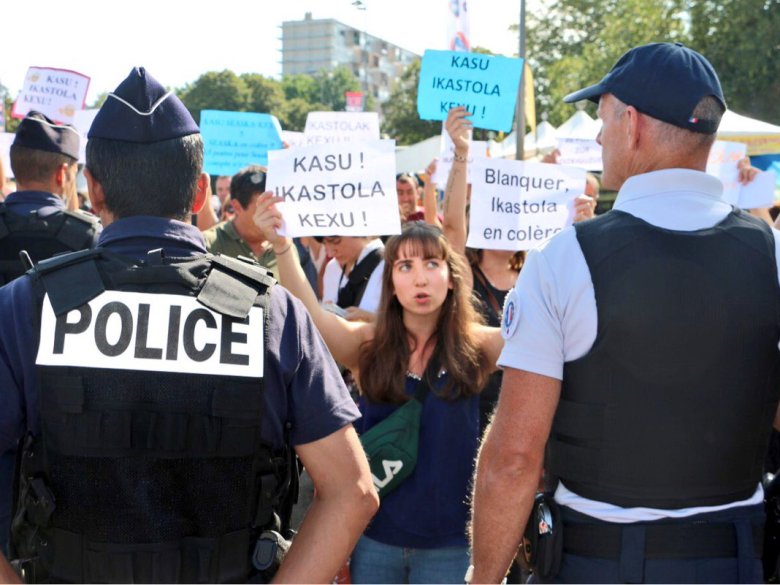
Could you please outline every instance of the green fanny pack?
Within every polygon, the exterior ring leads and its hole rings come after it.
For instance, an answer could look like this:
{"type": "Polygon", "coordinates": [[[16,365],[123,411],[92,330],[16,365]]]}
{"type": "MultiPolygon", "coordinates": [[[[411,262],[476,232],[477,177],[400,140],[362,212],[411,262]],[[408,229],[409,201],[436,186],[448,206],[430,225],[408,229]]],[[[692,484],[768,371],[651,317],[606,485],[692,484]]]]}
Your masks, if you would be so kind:
{"type": "Polygon", "coordinates": [[[429,391],[428,370],[425,375],[417,382],[415,396],[400,407],[384,420],[361,435],[360,439],[368,459],[373,481],[381,499],[398,487],[414,470],[416,465],[419,442],[420,421],[424,401],[429,391]]]}

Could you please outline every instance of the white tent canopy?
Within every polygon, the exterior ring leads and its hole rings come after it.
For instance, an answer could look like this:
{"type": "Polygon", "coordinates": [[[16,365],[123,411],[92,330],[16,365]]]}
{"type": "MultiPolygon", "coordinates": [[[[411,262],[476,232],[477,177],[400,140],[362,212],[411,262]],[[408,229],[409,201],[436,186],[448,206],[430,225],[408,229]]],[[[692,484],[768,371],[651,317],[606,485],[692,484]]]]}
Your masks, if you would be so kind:
{"type": "Polygon", "coordinates": [[[601,120],[595,120],[582,110],[578,110],[565,122],[557,128],[557,138],[564,138],[590,140],[595,140],[601,128],[601,120]]]}
{"type": "Polygon", "coordinates": [[[441,143],[441,135],[436,135],[415,144],[409,146],[396,148],[396,172],[417,172],[426,168],[429,163],[435,158],[440,157],[441,143]]]}
{"type": "Polygon", "coordinates": [[[773,135],[780,134],[780,126],[775,125],[738,114],[728,109],[724,114],[718,130],[718,136],[724,138],[731,134],[742,134],[773,135]]]}
{"type": "Polygon", "coordinates": [[[780,126],[775,125],[758,120],[727,110],[724,114],[718,132],[718,138],[722,140],[741,142],[747,144],[747,155],[759,155],[780,153],[780,126]]]}

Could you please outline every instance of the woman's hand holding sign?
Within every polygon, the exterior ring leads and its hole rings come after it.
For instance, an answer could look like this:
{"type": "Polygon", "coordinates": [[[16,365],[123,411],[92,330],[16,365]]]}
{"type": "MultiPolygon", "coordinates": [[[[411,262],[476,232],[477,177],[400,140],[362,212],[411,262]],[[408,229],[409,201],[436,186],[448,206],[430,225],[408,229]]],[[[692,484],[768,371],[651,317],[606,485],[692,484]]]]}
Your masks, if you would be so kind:
{"type": "Polygon", "coordinates": [[[284,254],[292,243],[291,238],[279,234],[278,231],[282,227],[283,221],[281,213],[276,207],[276,203],[283,202],[284,198],[274,196],[273,192],[265,192],[258,198],[256,210],[254,217],[254,222],[262,232],[264,237],[272,246],[275,254],[280,255],[284,254]]]}
{"type": "Polygon", "coordinates": [[[445,123],[445,127],[455,147],[455,156],[467,156],[469,150],[470,134],[473,125],[469,118],[471,115],[464,106],[459,106],[454,108],[450,109],[445,123]]]}

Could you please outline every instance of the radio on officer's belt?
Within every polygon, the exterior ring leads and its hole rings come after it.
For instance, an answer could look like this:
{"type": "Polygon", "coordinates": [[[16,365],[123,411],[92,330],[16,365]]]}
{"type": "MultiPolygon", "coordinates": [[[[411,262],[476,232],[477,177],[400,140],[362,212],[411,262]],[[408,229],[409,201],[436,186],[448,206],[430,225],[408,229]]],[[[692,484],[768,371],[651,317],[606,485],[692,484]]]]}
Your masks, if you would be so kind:
{"type": "Polygon", "coordinates": [[[535,575],[541,578],[547,578],[555,576],[560,569],[563,550],[563,543],[562,524],[558,505],[554,500],[552,494],[537,492],[521,544],[521,549],[525,562],[535,575]]]}

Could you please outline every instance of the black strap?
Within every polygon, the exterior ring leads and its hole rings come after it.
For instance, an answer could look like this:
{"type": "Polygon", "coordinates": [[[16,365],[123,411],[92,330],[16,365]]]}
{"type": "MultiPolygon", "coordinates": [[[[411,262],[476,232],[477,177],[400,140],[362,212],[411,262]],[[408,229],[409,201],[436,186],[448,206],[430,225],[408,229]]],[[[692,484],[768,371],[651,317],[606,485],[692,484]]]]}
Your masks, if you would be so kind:
{"type": "MultiPolygon", "coordinates": [[[[645,535],[645,558],[653,559],[726,558],[739,556],[739,540],[734,523],[724,522],[720,523],[644,525],[645,535]]],[[[624,526],[613,524],[575,524],[567,523],[563,529],[565,553],[582,556],[616,560],[621,558],[624,526]]],[[[763,542],[763,526],[753,524],[753,551],[756,558],[761,558],[763,542]]]]}
{"type": "Polygon", "coordinates": [[[481,285],[485,292],[487,301],[494,314],[494,317],[500,322],[500,317],[502,313],[502,308],[496,297],[493,293],[494,287],[489,282],[483,271],[479,267],[477,264],[472,264],[472,272],[481,285]]]}
{"type": "Polygon", "coordinates": [[[6,215],[6,208],[4,203],[0,202],[0,239],[4,238],[9,235],[10,231],[7,224],[6,215]]]}
{"type": "Polygon", "coordinates": [[[346,308],[359,305],[364,293],[369,279],[372,273],[382,260],[383,256],[381,248],[376,248],[370,252],[359,262],[355,265],[350,273],[346,285],[339,290],[337,300],[337,305],[342,308],[346,308]]]}

